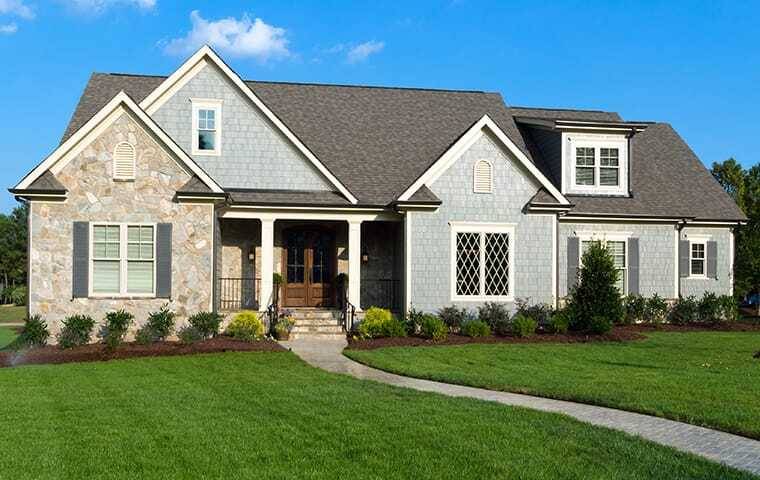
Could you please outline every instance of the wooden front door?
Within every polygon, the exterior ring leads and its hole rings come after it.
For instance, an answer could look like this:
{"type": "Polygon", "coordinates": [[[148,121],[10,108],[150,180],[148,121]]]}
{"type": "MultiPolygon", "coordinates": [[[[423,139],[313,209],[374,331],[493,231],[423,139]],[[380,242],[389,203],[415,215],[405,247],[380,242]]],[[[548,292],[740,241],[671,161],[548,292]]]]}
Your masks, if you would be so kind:
{"type": "Polygon", "coordinates": [[[333,295],[332,282],[334,275],[335,249],[333,233],[325,231],[315,231],[300,229],[291,229],[285,232],[285,251],[283,257],[284,280],[283,285],[283,305],[287,307],[327,307],[333,305],[333,295]]]}

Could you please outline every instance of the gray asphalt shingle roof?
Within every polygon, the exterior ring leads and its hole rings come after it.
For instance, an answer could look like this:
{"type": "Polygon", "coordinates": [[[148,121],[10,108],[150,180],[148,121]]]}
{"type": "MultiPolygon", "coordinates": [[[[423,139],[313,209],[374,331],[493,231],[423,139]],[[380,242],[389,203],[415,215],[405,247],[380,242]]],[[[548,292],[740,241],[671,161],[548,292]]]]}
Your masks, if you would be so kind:
{"type": "Polygon", "coordinates": [[[312,205],[335,206],[350,206],[351,204],[341,193],[330,191],[308,191],[288,190],[266,189],[253,189],[247,190],[237,189],[229,191],[230,200],[232,204],[280,205],[312,205]]]}

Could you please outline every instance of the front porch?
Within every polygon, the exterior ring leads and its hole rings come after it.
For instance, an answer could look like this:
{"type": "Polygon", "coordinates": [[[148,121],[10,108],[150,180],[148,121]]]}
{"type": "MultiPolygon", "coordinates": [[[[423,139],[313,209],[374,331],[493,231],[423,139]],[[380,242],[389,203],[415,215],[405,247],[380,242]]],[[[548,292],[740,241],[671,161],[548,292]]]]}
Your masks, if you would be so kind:
{"type": "Polygon", "coordinates": [[[218,310],[228,312],[249,309],[265,311],[272,305],[291,309],[312,308],[338,310],[350,305],[359,312],[374,305],[396,311],[403,310],[404,239],[402,217],[384,212],[368,214],[320,214],[309,212],[265,212],[229,209],[221,211],[217,218],[215,261],[215,305],[218,310]]]}

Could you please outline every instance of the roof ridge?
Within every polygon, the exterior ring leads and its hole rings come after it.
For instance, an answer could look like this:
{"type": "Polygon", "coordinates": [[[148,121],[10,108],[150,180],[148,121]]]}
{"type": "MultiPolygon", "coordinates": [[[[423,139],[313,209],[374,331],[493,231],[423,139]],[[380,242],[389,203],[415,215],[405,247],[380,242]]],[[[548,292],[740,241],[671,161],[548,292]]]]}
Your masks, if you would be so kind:
{"type": "Polygon", "coordinates": [[[519,106],[517,105],[509,105],[508,108],[513,109],[511,108],[520,109],[532,110],[555,111],[580,112],[606,113],[610,113],[619,114],[619,113],[615,111],[605,110],[587,109],[575,108],[564,108],[542,107],[519,106]]]}

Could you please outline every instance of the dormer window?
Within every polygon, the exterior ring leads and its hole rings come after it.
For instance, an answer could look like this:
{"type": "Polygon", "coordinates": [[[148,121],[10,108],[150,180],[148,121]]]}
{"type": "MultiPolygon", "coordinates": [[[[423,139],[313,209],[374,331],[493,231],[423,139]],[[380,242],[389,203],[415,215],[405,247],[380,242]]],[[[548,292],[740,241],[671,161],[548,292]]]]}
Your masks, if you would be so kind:
{"type": "Polygon", "coordinates": [[[585,194],[624,195],[628,193],[627,184],[627,153],[628,143],[626,137],[622,135],[618,135],[571,133],[564,133],[565,140],[566,178],[562,180],[564,193],[585,194]]]}
{"type": "Polygon", "coordinates": [[[219,155],[221,152],[221,106],[222,102],[218,100],[202,100],[192,99],[193,125],[193,140],[192,150],[194,155],[219,155]]]}

